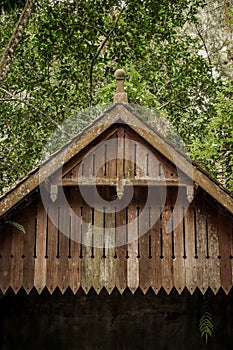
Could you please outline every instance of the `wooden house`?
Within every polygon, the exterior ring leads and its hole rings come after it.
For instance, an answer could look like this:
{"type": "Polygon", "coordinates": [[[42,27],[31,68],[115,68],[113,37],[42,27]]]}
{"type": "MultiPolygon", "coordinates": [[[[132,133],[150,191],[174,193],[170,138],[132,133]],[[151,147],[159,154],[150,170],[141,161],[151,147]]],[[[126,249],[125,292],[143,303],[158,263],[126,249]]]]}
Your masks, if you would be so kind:
{"type": "MultiPolygon", "coordinates": [[[[193,335],[187,336],[189,324],[193,325],[187,304],[199,310],[193,311],[196,324],[201,311],[202,296],[210,295],[217,313],[225,312],[219,305],[226,305],[226,313],[217,324],[221,328],[232,309],[233,253],[232,219],[233,201],[231,194],[199,166],[136,115],[128,103],[123,87],[124,73],[120,70],[116,73],[117,89],[113,106],[20,182],[0,199],[1,232],[0,237],[0,287],[2,295],[2,315],[1,327],[3,349],[20,348],[68,349],[153,349],[170,349],[168,339],[174,343],[173,349],[201,348],[197,323],[193,335]],[[174,318],[177,313],[183,317],[179,327],[183,328],[177,340],[175,331],[177,324],[174,318]],[[130,331],[123,342],[122,328],[127,323],[128,328],[132,322],[135,332],[130,331]],[[99,338],[93,334],[92,341],[83,329],[87,327],[92,335],[92,324],[98,329],[99,338]],[[37,320],[34,329],[39,329],[38,341],[35,341],[36,332],[29,327],[38,317],[42,319],[42,324],[37,320]],[[60,311],[68,313],[66,321],[56,314],[56,305],[60,305],[60,311]],[[140,335],[145,324],[148,339],[142,344],[143,335],[137,338],[137,328],[140,335]],[[114,321],[114,311],[122,320],[115,328],[109,324],[114,321]],[[164,323],[167,328],[158,336],[158,324],[164,323]],[[49,319],[59,320],[59,326],[51,326],[49,319]],[[89,310],[92,317],[87,323],[85,309],[89,310]],[[101,313],[103,327],[99,326],[98,318],[101,313]],[[17,323],[17,309],[21,321],[24,325],[17,323]],[[172,327],[167,324],[171,314],[172,327]],[[23,226],[25,233],[19,230],[19,224],[23,226]],[[58,335],[61,326],[63,336],[58,335]],[[167,317],[160,319],[161,313],[167,317]],[[24,330],[27,324],[29,330],[24,330]]],[[[233,343],[230,328],[233,324],[232,317],[226,329],[210,349],[219,349],[219,343],[225,341],[225,349],[233,343]]]]}

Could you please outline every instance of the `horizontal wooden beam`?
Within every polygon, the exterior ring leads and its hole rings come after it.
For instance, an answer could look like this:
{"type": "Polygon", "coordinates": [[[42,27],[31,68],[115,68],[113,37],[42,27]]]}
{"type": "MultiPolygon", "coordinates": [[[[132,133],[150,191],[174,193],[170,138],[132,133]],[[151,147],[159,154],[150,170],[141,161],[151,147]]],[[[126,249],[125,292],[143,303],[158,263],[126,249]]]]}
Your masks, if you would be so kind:
{"type": "MultiPolygon", "coordinates": [[[[62,183],[61,183],[57,185],[68,186],[116,186],[120,180],[116,178],[98,178],[92,177],[94,178],[90,178],[68,179],[62,179],[62,183]]],[[[182,183],[175,179],[153,178],[143,178],[137,179],[134,178],[130,179],[125,179],[124,186],[131,186],[129,185],[138,186],[187,186],[190,185],[186,183],[182,183]]]]}

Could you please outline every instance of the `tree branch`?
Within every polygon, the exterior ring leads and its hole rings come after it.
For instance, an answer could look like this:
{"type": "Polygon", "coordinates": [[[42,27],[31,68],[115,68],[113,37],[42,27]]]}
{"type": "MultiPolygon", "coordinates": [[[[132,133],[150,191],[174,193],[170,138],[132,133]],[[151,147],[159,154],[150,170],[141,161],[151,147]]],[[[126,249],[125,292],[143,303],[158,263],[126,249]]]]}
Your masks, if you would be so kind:
{"type": "Polygon", "coordinates": [[[24,104],[38,113],[45,117],[53,124],[64,134],[69,137],[71,136],[63,130],[59,124],[55,121],[48,115],[46,114],[38,108],[30,103],[30,102],[24,99],[22,99],[18,98],[8,91],[3,88],[0,87],[0,91],[5,94],[11,97],[9,98],[11,99],[7,99],[1,98],[0,101],[17,101],[24,104]]]}
{"type": "Polygon", "coordinates": [[[95,60],[97,59],[104,47],[107,42],[116,28],[119,20],[123,12],[127,6],[124,6],[121,10],[118,17],[117,18],[114,26],[105,37],[100,46],[97,52],[91,61],[90,72],[90,98],[89,105],[92,106],[93,96],[93,71],[95,60]]]}
{"type": "Polygon", "coordinates": [[[32,11],[35,4],[35,0],[27,0],[27,1],[24,8],[22,13],[21,14],[18,22],[10,39],[1,59],[0,64],[0,82],[4,80],[9,69],[14,56],[18,45],[22,36],[24,30],[27,25],[32,11]]]}
{"type": "Polygon", "coordinates": [[[165,87],[166,89],[168,85],[174,82],[180,78],[179,75],[178,77],[171,79],[167,81],[157,90],[156,95],[160,95],[161,91],[165,89],[165,87]]]}
{"type": "Polygon", "coordinates": [[[168,101],[164,103],[158,107],[156,108],[159,110],[165,107],[170,104],[173,100],[173,98],[168,101]]]}
{"type": "Polygon", "coordinates": [[[202,34],[198,28],[196,24],[195,23],[195,27],[198,34],[202,42],[207,55],[208,61],[210,65],[211,67],[212,65],[212,64],[208,50],[208,49],[205,42],[204,38],[202,34]]]}

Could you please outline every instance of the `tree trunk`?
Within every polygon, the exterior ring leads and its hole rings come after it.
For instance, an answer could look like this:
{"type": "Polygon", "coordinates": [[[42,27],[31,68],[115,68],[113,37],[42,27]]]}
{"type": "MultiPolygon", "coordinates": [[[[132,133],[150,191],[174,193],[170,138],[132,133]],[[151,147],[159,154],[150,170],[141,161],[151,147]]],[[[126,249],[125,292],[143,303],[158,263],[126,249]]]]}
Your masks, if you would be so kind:
{"type": "Polygon", "coordinates": [[[21,38],[24,30],[27,25],[32,11],[35,3],[35,0],[27,0],[27,1],[24,8],[22,13],[12,35],[0,61],[0,82],[4,80],[9,69],[14,56],[18,45],[21,38]]]}

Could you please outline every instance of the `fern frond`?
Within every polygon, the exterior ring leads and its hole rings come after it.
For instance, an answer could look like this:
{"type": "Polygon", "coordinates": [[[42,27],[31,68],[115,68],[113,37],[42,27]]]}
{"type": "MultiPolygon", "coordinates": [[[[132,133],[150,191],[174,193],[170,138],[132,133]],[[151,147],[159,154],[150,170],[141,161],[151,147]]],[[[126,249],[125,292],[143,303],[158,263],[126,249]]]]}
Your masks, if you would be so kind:
{"type": "Polygon", "coordinates": [[[207,343],[209,338],[213,335],[214,325],[212,316],[208,309],[208,304],[205,302],[202,308],[202,316],[199,323],[199,329],[201,336],[205,341],[205,343],[207,343]]]}
{"type": "Polygon", "coordinates": [[[20,231],[24,233],[26,233],[25,229],[24,229],[23,225],[20,224],[14,221],[9,220],[5,222],[8,223],[15,227],[16,228],[20,231]]]}

